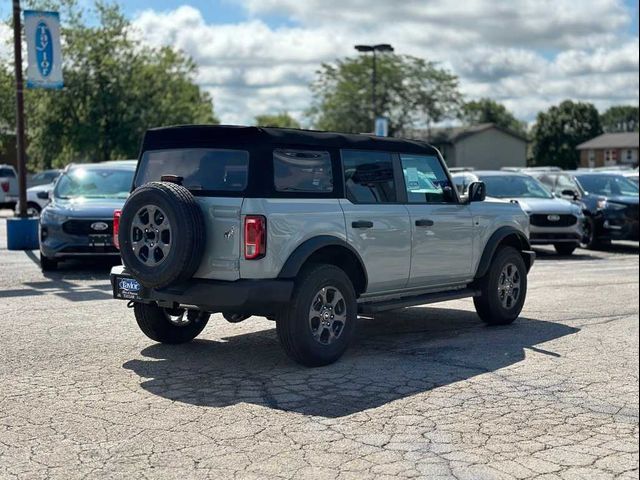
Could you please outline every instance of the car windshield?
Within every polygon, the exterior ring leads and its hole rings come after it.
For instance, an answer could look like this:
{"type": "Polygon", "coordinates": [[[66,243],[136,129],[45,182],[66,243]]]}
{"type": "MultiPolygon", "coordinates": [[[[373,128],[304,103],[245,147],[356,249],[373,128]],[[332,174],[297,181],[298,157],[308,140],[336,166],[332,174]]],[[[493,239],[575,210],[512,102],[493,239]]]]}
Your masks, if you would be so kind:
{"type": "Polygon", "coordinates": [[[620,175],[580,175],[576,176],[582,187],[587,193],[605,196],[638,196],[639,192],[638,185],[626,178],[620,175]]]}
{"type": "Polygon", "coordinates": [[[499,198],[553,198],[552,194],[538,181],[533,178],[519,175],[496,175],[492,176],[480,176],[480,180],[484,182],[486,186],[488,196],[499,198]]]}
{"type": "Polygon", "coordinates": [[[80,197],[91,198],[126,198],[130,191],[133,179],[134,169],[111,169],[84,167],[77,167],[63,174],[57,183],[54,193],[55,197],[64,199],[80,197]]]}

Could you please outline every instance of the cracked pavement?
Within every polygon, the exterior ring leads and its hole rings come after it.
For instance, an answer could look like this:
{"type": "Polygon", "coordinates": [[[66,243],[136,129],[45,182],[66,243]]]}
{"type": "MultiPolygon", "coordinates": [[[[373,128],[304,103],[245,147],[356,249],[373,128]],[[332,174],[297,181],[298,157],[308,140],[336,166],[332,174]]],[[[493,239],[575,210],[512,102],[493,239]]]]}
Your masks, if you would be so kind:
{"type": "Polygon", "coordinates": [[[125,302],[111,300],[107,264],[73,264],[45,277],[38,269],[36,252],[7,252],[5,222],[0,220],[0,479],[180,478],[457,479],[638,479],[638,243],[623,243],[606,252],[577,251],[573,258],[558,257],[549,249],[542,250],[530,276],[528,299],[521,318],[509,327],[486,328],[475,315],[471,299],[386,313],[373,319],[360,319],[354,344],[339,363],[314,370],[301,367],[287,359],[277,343],[273,322],[258,317],[233,325],[215,314],[198,340],[178,347],[155,344],[140,332],[125,302]]]}

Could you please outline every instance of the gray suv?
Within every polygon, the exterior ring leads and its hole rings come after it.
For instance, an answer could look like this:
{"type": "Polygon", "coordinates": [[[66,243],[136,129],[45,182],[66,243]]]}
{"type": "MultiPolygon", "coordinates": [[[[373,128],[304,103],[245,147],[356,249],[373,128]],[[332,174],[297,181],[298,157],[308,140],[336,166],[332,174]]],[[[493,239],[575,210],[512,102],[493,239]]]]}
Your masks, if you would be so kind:
{"type": "Polygon", "coordinates": [[[154,341],[173,344],[190,341],[203,330],[211,313],[220,312],[232,323],[256,315],[275,320],[278,337],[287,354],[302,365],[317,366],[332,363],[343,354],[354,334],[357,315],[473,296],[478,315],[489,325],[503,325],[513,322],[522,310],[527,290],[527,274],[535,259],[528,240],[529,219],[517,204],[486,201],[483,183],[471,185],[466,199],[457,195],[442,157],[435,148],[418,141],[286,129],[220,126],[185,126],[150,130],[145,134],[132,191],[114,225],[124,265],[111,270],[114,297],[129,301],[140,329],[154,341]]]}

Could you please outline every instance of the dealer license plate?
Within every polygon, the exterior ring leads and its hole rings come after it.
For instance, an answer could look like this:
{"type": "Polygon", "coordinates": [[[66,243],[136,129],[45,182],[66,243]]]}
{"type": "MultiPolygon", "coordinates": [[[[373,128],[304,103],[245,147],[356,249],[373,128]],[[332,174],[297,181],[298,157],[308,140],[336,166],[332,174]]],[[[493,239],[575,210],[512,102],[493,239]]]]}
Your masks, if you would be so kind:
{"type": "Polygon", "coordinates": [[[128,300],[140,300],[141,298],[140,294],[142,287],[138,281],[134,279],[129,277],[125,277],[117,276],[115,283],[114,294],[115,298],[123,299],[128,300]]]}

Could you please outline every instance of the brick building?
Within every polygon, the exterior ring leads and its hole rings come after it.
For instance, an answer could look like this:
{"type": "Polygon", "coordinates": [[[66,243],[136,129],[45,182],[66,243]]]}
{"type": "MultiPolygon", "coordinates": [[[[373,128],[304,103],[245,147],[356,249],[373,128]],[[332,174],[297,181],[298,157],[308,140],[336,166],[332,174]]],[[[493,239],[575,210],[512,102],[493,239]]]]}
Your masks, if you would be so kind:
{"type": "Polygon", "coordinates": [[[580,167],[589,168],[617,166],[622,166],[637,167],[639,155],[639,142],[640,136],[638,132],[632,132],[628,133],[606,133],[592,139],[577,146],[580,153],[580,167]]]}

